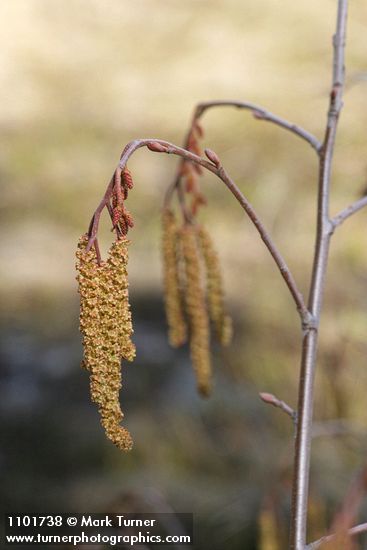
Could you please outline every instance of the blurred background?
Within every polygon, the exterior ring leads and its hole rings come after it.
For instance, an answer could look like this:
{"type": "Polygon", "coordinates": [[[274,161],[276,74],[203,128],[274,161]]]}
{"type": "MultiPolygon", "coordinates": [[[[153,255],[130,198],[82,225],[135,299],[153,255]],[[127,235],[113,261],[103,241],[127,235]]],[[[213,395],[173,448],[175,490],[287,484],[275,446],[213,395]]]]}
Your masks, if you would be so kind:
{"type": "MultiPolygon", "coordinates": [[[[272,392],[295,407],[299,366],[300,340],[298,316],[270,257],[237,203],[221,184],[206,174],[202,184],[210,203],[200,215],[214,236],[222,262],[229,309],[234,319],[234,344],[224,352],[214,347],[215,391],[208,401],[197,397],[187,349],[171,350],[167,342],[163,304],[160,253],[160,211],[164,192],[175,172],[177,159],[140,150],[128,164],[137,186],[127,202],[137,225],[130,234],[130,291],[138,354],[135,363],[125,367],[121,403],[136,445],[130,454],[121,454],[104,436],[95,407],[90,403],[87,373],[79,368],[82,351],[78,325],[79,302],[74,267],[76,245],[102,195],[125,144],[136,137],[159,137],[181,144],[195,104],[201,100],[233,98],[259,103],[322,137],[331,79],[331,37],[335,26],[336,0],[273,1],[269,0],[134,0],[2,0],[0,5],[1,181],[1,376],[0,397],[3,443],[0,456],[2,505],[4,511],[29,512],[73,511],[84,512],[171,510],[195,513],[196,549],[285,549],[289,510],[293,432],[289,417],[259,401],[258,391],[272,392]]],[[[310,539],[321,537],[332,520],[354,475],[365,463],[367,446],[366,409],[367,252],[364,211],[341,227],[333,238],[321,332],[311,473],[310,539]]],[[[205,145],[217,151],[234,180],[255,206],[285,256],[305,294],[308,289],[314,238],[317,170],[316,155],[306,143],[270,124],[254,120],[250,114],[226,108],[204,114],[205,145]]],[[[356,0],[350,6],[347,52],[347,87],[337,143],[332,185],[333,214],[363,194],[367,185],[366,138],[367,4],[356,0]]],[[[103,246],[105,251],[112,238],[105,218],[103,246]]]]}

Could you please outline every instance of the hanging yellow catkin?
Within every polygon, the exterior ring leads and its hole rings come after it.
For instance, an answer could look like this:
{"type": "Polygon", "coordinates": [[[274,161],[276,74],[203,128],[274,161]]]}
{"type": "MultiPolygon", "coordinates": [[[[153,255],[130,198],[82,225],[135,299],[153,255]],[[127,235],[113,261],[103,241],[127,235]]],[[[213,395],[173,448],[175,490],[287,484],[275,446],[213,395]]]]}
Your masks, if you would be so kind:
{"type": "Polygon", "coordinates": [[[133,361],[136,354],[136,349],[131,339],[133,332],[132,320],[129,301],[127,263],[128,265],[128,246],[131,242],[125,238],[114,242],[110,249],[107,262],[109,270],[111,273],[112,293],[114,298],[113,303],[115,310],[115,317],[117,321],[117,333],[118,352],[122,358],[128,361],[133,361]]]}
{"type": "Polygon", "coordinates": [[[217,338],[221,344],[225,346],[230,344],[232,337],[232,319],[226,314],[224,304],[224,296],[222,276],[219,259],[210,235],[204,227],[200,226],[198,229],[199,244],[204,261],[206,270],[207,290],[207,298],[210,317],[213,323],[217,338]]]}
{"type": "Polygon", "coordinates": [[[80,295],[80,330],[83,335],[83,341],[84,357],[81,366],[91,371],[98,361],[100,346],[98,297],[99,291],[99,280],[98,265],[94,247],[87,253],[84,251],[88,241],[87,235],[83,235],[79,240],[76,254],[77,260],[76,266],[78,273],[77,279],[79,286],[78,291],[80,295]]]}
{"type": "Polygon", "coordinates": [[[186,283],[185,294],[186,310],[189,321],[190,329],[190,347],[191,357],[197,381],[198,391],[204,396],[209,396],[211,389],[211,374],[210,343],[209,322],[202,285],[201,269],[201,265],[197,241],[196,228],[190,224],[185,224],[180,231],[180,235],[185,269],[186,283]]]}
{"type": "Polygon", "coordinates": [[[119,401],[119,393],[121,386],[121,359],[133,360],[135,353],[135,347],[131,341],[132,329],[131,316],[128,298],[127,262],[128,258],[127,248],[129,241],[124,238],[112,245],[107,262],[103,262],[99,266],[94,251],[84,252],[88,237],[82,237],[79,242],[76,265],[78,272],[79,289],[81,300],[80,329],[83,335],[84,357],[84,365],[90,372],[90,387],[92,400],[97,404],[101,417],[101,423],[108,437],[116,446],[125,451],[131,450],[133,444],[130,432],[119,424],[123,417],[119,401]]]}
{"type": "Polygon", "coordinates": [[[168,326],[168,336],[170,344],[174,347],[178,347],[184,344],[187,339],[187,326],[183,309],[182,290],[180,280],[180,273],[178,239],[178,231],[174,215],[171,211],[166,209],[163,213],[162,218],[162,245],[163,267],[165,307],[168,326]]]}

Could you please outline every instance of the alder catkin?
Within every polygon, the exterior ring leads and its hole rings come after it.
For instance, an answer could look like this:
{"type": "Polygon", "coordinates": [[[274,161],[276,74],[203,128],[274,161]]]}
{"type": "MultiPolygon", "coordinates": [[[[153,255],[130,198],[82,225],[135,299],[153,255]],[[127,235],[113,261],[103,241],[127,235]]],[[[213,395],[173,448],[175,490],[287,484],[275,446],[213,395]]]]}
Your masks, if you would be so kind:
{"type": "Polygon", "coordinates": [[[185,294],[186,310],[189,321],[190,329],[190,347],[191,357],[197,381],[198,391],[204,396],[209,396],[211,389],[211,370],[209,322],[202,285],[201,269],[201,265],[195,226],[185,223],[180,232],[185,269],[186,283],[185,294]]]}
{"type": "Polygon", "coordinates": [[[226,314],[224,304],[224,296],[222,276],[219,259],[210,235],[204,227],[200,226],[198,230],[198,234],[200,246],[206,269],[207,291],[207,298],[210,317],[213,323],[216,335],[220,343],[225,346],[230,344],[232,337],[232,319],[226,314]]]}
{"type": "Polygon", "coordinates": [[[98,358],[100,346],[99,337],[99,309],[98,305],[99,279],[97,259],[94,247],[86,254],[85,250],[88,240],[88,235],[83,235],[79,240],[76,254],[77,260],[76,266],[78,273],[77,279],[79,286],[78,291],[80,295],[80,330],[83,335],[83,343],[84,357],[81,366],[91,371],[96,364],[98,358]]]}
{"type": "Polygon", "coordinates": [[[133,332],[128,295],[127,265],[128,257],[127,247],[130,242],[126,239],[121,239],[112,245],[109,252],[108,260],[98,265],[94,249],[86,253],[87,236],[83,236],[79,242],[77,253],[77,264],[79,291],[81,299],[80,320],[80,329],[83,335],[84,357],[84,365],[90,372],[90,384],[91,398],[98,406],[102,425],[108,438],[122,450],[127,451],[131,449],[133,443],[130,433],[120,423],[124,416],[120,408],[119,393],[121,386],[121,359],[132,360],[135,356],[135,347],[131,340],[131,336],[133,332]]]}
{"type": "Polygon", "coordinates": [[[164,288],[165,306],[168,328],[168,336],[170,344],[174,347],[178,347],[184,344],[187,339],[187,328],[184,311],[183,310],[182,287],[180,280],[179,235],[174,215],[170,210],[164,210],[162,218],[162,242],[163,270],[164,288]]]}

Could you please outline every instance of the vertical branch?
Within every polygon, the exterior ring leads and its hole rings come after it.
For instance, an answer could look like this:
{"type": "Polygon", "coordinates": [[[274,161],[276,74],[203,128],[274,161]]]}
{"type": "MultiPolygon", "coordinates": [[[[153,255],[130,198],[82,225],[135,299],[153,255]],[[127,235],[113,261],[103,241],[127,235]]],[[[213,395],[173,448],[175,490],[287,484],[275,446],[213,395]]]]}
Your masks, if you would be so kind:
{"type": "Polygon", "coordinates": [[[318,196],[317,227],[314,258],[308,305],[311,314],[314,320],[314,325],[306,328],[303,339],[298,402],[298,421],[295,448],[293,490],[292,495],[292,502],[290,546],[292,550],[304,550],[306,542],[307,512],[313,407],[314,387],[318,334],[328,259],[330,239],[333,227],[329,215],[329,202],[331,172],[337,126],[342,104],[344,77],[344,57],[348,0],[338,0],[338,6],[336,32],[333,38],[333,77],[325,136],[320,154],[318,196]]]}

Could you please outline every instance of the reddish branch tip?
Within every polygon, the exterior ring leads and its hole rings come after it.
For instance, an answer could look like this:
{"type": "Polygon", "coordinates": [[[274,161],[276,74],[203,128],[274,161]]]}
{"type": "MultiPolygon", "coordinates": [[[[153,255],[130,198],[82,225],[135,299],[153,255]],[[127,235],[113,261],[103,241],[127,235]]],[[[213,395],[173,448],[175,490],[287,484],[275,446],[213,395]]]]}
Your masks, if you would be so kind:
{"type": "Polygon", "coordinates": [[[221,164],[218,156],[215,152],[210,149],[206,148],[208,149],[205,149],[205,154],[210,161],[218,168],[219,168],[221,164]]]}
{"type": "Polygon", "coordinates": [[[157,142],[150,142],[147,144],[147,148],[152,151],[155,152],[167,152],[168,150],[169,149],[165,146],[157,142]]]}

